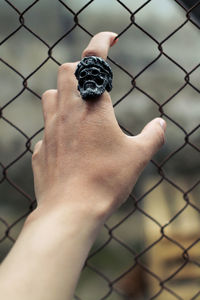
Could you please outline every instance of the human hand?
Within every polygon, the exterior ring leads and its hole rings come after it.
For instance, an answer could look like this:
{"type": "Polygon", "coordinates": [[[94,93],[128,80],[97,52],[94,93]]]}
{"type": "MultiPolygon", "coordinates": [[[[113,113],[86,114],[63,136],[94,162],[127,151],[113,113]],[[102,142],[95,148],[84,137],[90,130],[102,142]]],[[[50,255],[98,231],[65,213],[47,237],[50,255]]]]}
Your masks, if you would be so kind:
{"type": "MultiPolygon", "coordinates": [[[[139,135],[134,137],[128,137],[121,130],[116,120],[109,94],[106,92],[101,96],[93,101],[83,101],[77,89],[77,81],[74,74],[77,63],[71,63],[60,66],[58,73],[57,90],[49,90],[43,94],[42,99],[45,127],[43,140],[36,144],[32,159],[36,197],[38,201],[38,208],[29,215],[13,248],[2,264],[0,270],[0,299],[13,299],[17,300],[30,299],[56,300],[72,299],[76,285],[87,256],[98,233],[102,224],[117,207],[125,200],[132,189],[140,173],[156,151],[160,148],[164,141],[165,122],[158,118],[149,123],[139,135]],[[9,288],[12,281],[12,289],[9,288]]],[[[115,33],[105,32],[97,35],[93,38],[84,52],[83,56],[95,55],[106,59],[108,51],[116,37],[115,33]]]]}
{"type": "MultiPolygon", "coordinates": [[[[36,197],[38,201],[38,207],[47,206],[54,207],[61,204],[97,213],[105,220],[128,196],[139,175],[151,158],[164,142],[165,121],[160,118],[156,118],[147,125],[138,136],[130,137],[125,135],[120,128],[116,120],[110,96],[107,92],[93,101],[83,101],[77,89],[77,81],[74,75],[77,63],[66,63],[59,67],[58,73],[57,90],[48,90],[43,94],[42,99],[45,127],[43,140],[36,144],[32,159],[36,197]]],[[[83,52],[82,57],[93,55],[106,59],[109,49],[114,43],[116,34],[109,32],[102,32],[93,37],[88,46],[83,52]]]]}

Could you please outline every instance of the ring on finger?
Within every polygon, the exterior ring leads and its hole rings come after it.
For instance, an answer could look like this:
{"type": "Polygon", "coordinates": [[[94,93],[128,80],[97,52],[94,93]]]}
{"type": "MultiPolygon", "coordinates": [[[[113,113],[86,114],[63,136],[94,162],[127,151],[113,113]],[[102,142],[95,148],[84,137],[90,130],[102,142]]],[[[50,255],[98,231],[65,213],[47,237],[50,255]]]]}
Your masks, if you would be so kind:
{"type": "Polygon", "coordinates": [[[112,82],[113,74],[111,69],[108,63],[100,57],[94,56],[91,56],[83,58],[77,66],[75,73],[75,75],[78,81],[78,87],[77,87],[81,95],[82,99],[86,100],[93,99],[94,99],[102,95],[105,91],[106,89],[109,93],[110,92],[112,88],[112,82]]]}

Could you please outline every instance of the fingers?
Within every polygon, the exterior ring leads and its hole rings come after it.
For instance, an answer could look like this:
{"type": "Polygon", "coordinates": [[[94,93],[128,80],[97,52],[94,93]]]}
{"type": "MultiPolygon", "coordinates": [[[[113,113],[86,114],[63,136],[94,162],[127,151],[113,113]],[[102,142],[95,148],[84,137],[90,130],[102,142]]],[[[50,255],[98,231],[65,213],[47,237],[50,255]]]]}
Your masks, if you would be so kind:
{"type": "MultiPolygon", "coordinates": [[[[70,109],[70,102],[75,101],[80,101],[80,94],[77,89],[78,82],[77,81],[74,74],[76,69],[77,63],[65,63],[59,67],[57,84],[59,99],[59,109],[63,110],[64,109],[70,109]]],[[[108,32],[101,32],[94,36],[89,43],[89,44],[83,52],[82,57],[93,55],[101,57],[106,60],[110,47],[113,46],[116,42],[117,33],[108,32]]]]}
{"type": "MultiPolygon", "coordinates": [[[[78,82],[74,74],[78,63],[65,63],[60,66],[58,70],[57,83],[57,90],[49,90],[45,92],[42,96],[43,116],[44,116],[45,128],[47,128],[52,116],[58,112],[58,115],[62,117],[62,119],[66,118],[73,111],[77,110],[77,106],[81,109],[87,108],[88,103],[82,101],[80,94],[77,87],[78,86],[78,82]]],[[[83,52],[82,57],[86,56],[93,55],[101,57],[106,60],[108,53],[109,49],[116,43],[117,39],[116,40],[117,35],[116,33],[108,32],[101,32],[94,36],[89,43],[89,44],[83,52]]],[[[112,103],[108,96],[102,95],[101,100],[106,99],[104,100],[112,106],[112,103]]]]}
{"type": "Polygon", "coordinates": [[[88,56],[96,56],[101,57],[105,60],[106,60],[110,47],[111,47],[118,41],[115,39],[117,36],[117,34],[112,32],[103,32],[96,34],[90,41],[88,45],[82,54],[82,58],[88,56]]]}
{"type": "MultiPolygon", "coordinates": [[[[88,45],[84,50],[82,53],[82,58],[90,56],[95,56],[103,58],[105,60],[107,59],[108,53],[110,48],[114,45],[115,45],[118,40],[117,38],[116,40],[117,35],[116,33],[110,32],[101,32],[97,34],[90,40],[90,41],[88,45]]],[[[110,105],[112,106],[112,103],[108,93],[104,93],[99,99],[101,99],[101,101],[97,103],[99,104],[105,102],[110,105]]],[[[88,103],[91,104],[93,103],[88,103]]]]}
{"type": "Polygon", "coordinates": [[[141,159],[146,163],[150,160],[157,151],[161,148],[165,141],[165,137],[166,123],[162,118],[156,118],[147,124],[139,135],[133,138],[134,144],[135,140],[140,146],[142,151],[141,152],[141,159]]]}
{"type": "MultiPolygon", "coordinates": [[[[74,73],[76,69],[77,63],[65,63],[59,67],[58,75],[58,79],[57,86],[59,94],[61,95],[65,94],[64,95],[66,99],[66,93],[69,97],[71,96],[76,96],[80,94],[77,91],[77,81],[74,75],[74,73]]],[[[110,47],[112,46],[116,43],[115,39],[117,35],[116,33],[108,32],[101,32],[94,36],[89,43],[89,44],[83,52],[82,57],[93,55],[101,57],[106,60],[110,47]]]]}
{"type": "Polygon", "coordinates": [[[76,69],[77,63],[65,63],[61,65],[58,70],[57,88],[58,90],[59,96],[64,97],[65,102],[67,100],[66,97],[70,98],[71,97],[75,95],[77,96],[78,95],[77,90],[77,81],[74,74],[76,69]]]}
{"type": "Polygon", "coordinates": [[[53,90],[48,90],[43,93],[42,98],[42,102],[43,114],[45,126],[47,125],[48,121],[51,117],[56,112],[57,106],[57,90],[51,89],[53,90]]]}

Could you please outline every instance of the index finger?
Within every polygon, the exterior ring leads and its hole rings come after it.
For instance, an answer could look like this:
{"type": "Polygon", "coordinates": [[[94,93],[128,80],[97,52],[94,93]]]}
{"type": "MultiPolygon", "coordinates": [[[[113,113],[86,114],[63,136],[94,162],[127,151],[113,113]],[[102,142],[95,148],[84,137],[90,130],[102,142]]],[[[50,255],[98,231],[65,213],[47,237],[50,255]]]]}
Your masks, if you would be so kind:
{"type": "Polygon", "coordinates": [[[110,47],[112,47],[117,41],[116,36],[117,38],[117,34],[112,32],[101,32],[97,34],[90,40],[90,41],[88,45],[85,49],[82,54],[82,58],[90,56],[97,56],[102,58],[105,60],[106,60],[110,47]]]}

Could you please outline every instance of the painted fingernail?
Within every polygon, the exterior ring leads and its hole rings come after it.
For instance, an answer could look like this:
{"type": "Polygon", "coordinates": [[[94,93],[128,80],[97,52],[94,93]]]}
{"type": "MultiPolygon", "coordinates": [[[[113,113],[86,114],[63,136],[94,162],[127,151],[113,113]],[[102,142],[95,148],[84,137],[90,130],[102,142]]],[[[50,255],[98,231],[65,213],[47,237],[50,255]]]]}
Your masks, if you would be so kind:
{"type": "Polygon", "coordinates": [[[113,46],[118,42],[119,38],[117,38],[117,35],[113,40],[111,44],[111,48],[113,46]]]}

